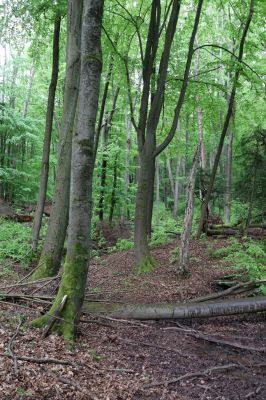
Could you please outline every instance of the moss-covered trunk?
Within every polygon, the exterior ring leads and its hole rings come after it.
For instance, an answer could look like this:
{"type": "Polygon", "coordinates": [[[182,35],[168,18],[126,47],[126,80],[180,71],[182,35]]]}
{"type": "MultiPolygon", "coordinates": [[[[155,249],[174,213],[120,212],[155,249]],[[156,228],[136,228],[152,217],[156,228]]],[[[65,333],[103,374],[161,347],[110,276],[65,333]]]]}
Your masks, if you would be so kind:
{"type": "Polygon", "coordinates": [[[71,187],[70,196],[69,228],[66,260],[58,294],[49,312],[33,322],[34,326],[42,326],[46,324],[51,316],[57,309],[59,304],[66,294],[67,301],[53,329],[63,334],[64,338],[68,340],[74,339],[75,333],[75,327],[78,321],[86,287],[89,253],[91,206],[93,166],[93,153],[95,128],[99,94],[102,62],[101,51],[101,25],[103,10],[103,0],[83,0],[83,18],[81,38],[81,63],[79,92],[75,131],[73,136],[72,149],[71,187]]]}
{"type": "Polygon", "coordinates": [[[59,323],[55,324],[53,329],[64,336],[65,339],[72,340],[75,335],[75,328],[78,321],[81,307],[83,303],[83,300],[86,283],[87,273],[87,259],[86,250],[82,252],[81,249],[77,248],[76,253],[71,256],[73,257],[67,257],[64,266],[64,271],[60,285],[59,291],[49,312],[32,322],[33,327],[44,327],[56,311],[62,300],[64,295],[67,295],[67,299],[66,304],[61,313],[59,323]]]}

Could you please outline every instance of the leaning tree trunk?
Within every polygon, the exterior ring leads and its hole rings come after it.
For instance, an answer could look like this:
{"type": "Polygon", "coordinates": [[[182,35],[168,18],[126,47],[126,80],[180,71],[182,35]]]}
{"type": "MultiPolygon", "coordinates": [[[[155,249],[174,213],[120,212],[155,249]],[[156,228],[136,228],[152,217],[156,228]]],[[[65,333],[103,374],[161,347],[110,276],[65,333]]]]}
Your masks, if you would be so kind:
{"type": "Polygon", "coordinates": [[[241,70],[241,64],[243,56],[245,41],[253,15],[254,11],[254,0],[250,0],[250,5],[249,12],[243,31],[240,43],[239,49],[239,53],[237,59],[236,71],[234,77],[232,89],[228,104],[228,108],[221,135],[215,159],[210,179],[208,190],[202,206],[200,219],[197,232],[197,238],[199,238],[201,234],[204,224],[206,214],[211,195],[213,188],[217,170],[219,165],[220,157],[222,152],[223,146],[224,141],[231,118],[233,111],[234,102],[239,78],[241,70]]]}
{"type": "Polygon", "coordinates": [[[192,166],[189,179],[187,190],[187,197],[185,210],[185,214],[183,226],[184,226],[183,231],[181,237],[180,257],[179,268],[179,272],[184,275],[188,273],[189,255],[189,244],[191,233],[192,224],[193,216],[193,202],[195,185],[197,165],[198,160],[200,152],[200,143],[196,149],[193,159],[192,166]]]}
{"type": "Polygon", "coordinates": [[[59,65],[59,46],[60,34],[61,16],[56,16],[54,23],[53,51],[52,74],[49,89],[46,117],[46,123],[45,127],[44,140],[42,160],[42,165],[40,182],[40,186],[37,204],[35,214],[32,230],[32,248],[35,252],[37,249],[39,238],[39,234],[41,227],[42,219],[44,208],[46,196],[48,180],[49,170],[49,164],[50,146],[52,130],[55,98],[58,77],[59,65]]]}
{"type": "Polygon", "coordinates": [[[89,254],[90,232],[90,221],[92,201],[93,155],[95,129],[99,95],[101,70],[102,66],[101,43],[101,32],[103,8],[103,0],[83,0],[83,17],[81,41],[81,69],[79,93],[76,121],[76,127],[73,139],[72,152],[71,186],[70,203],[69,230],[67,253],[63,274],[58,293],[49,312],[35,321],[34,326],[41,326],[49,321],[49,315],[53,314],[66,295],[67,301],[61,313],[61,318],[53,328],[63,334],[64,338],[70,340],[74,339],[76,323],[78,323],[81,309],[83,303],[87,277],[89,254]]]}
{"type": "Polygon", "coordinates": [[[71,165],[71,153],[73,126],[75,117],[78,94],[80,71],[80,40],[81,30],[82,0],[68,0],[68,26],[67,49],[67,59],[65,85],[63,111],[62,122],[60,136],[60,149],[57,167],[54,195],[48,227],[38,267],[32,277],[33,280],[56,275],[60,268],[62,255],[68,222],[69,212],[70,171],[71,165]]]}

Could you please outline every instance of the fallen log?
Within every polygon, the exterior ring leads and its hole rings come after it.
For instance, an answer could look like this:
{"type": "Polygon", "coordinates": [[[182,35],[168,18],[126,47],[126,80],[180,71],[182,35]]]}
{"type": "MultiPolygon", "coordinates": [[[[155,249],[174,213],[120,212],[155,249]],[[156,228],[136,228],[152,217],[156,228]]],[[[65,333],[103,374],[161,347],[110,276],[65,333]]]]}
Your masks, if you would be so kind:
{"type": "Polygon", "coordinates": [[[195,303],[183,304],[185,303],[169,304],[154,304],[132,305],[97,303],[89,302],[84,304],[82,310],[83,312],[91,314],[107,314],[113,318],[122,319],[134,319],[143,320],[195,318],[220,316],[259,312],[266,311],[266,296],[258,296],[260,297],[228,300],[222,300],[213,302],[195,303]]]}
{"type": "MultiPolygon", "coordinates": [[[[133,305],[114,302],[109,303],[103,300],[92,301],[85,299],[82,310],[86,314],[103,315],[107,315],[112,318],[121,319],[153,320],[162,319],[172,319],[195,318],[222,316],[266,311],[266,296],[257,296],[257,297],[237,299],[213,301],[205,301],[207,298],[190,299],[188,303],[162,304],[139,304],[133,305]]],[[[38,299],[53,300],[53,296],[40,295],[30,296],[18,294],[16,295],[1,293],[0,298],[21,299],[31,300],[32,299],[38,299]]],[[[226,291],[232,291],[231,287],[226,291]]]]}
{"type": "MultiPolygon", "coordinates": [[[[230,228],[221,226],[217,227],[211,226],[207,228],[207,236],[226,236],[224,237],[231,236],[243,236],[243,228],[241,227],[234,227],[230,228]]],[[[264,236],[266,233],[266,231],[264,227],[260,227],[250,226],[247,230],[247,232],[246,232],[248,236],[256,236],[260,235],[264,236]]]]}

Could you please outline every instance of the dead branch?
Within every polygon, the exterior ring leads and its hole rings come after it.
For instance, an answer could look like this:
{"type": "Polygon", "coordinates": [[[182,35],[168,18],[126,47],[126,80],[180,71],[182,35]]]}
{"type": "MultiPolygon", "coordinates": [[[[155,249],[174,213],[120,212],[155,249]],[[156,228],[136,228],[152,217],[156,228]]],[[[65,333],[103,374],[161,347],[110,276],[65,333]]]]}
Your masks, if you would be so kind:
{"type": "MultiPolygon", "coordinates": [[[[68,365],[75,366],[77,365],[73,362],[69,360],[61,360],[50,358],[37,358],[25,356],[20,356],[16,355],[17,360],[25,361],[27,362],[41,364],[49,364],[68,365]]],[[[13,357],[9,354],[5,353],[0,353],[0,357],[4,357],[11,358],[13,357]]]]}
{"type": "Polygon", "coordinates": [[[21,283],[14,284],[1,287],[0,286],[0,290],[4,290],[12,288],[26,286],[38,284],[43,283],[49,281],[49,282],[57,279],[61,276],[59,275],[56,276],[51,278],[47,278],[34,281],[21,283]]]}
{"type": "Polygon", "coordinates": [[[187,355],[183,354],[181,351],[174,349],[158,345],[150,343],[139,341],[136,342],[131,340],[126,339],[116,336],[115,338],[127,344],[137,346],[143,346],[148,347],[155,348],[173,353],[175,353],[181,356],[187,357],[187,355]]]}
{"type": "Polygon", "coordinates": [[[19,332],[21,326],[23,322],[24,321],[20,319],[15,332],[13,336],[12,336],[10,341],[8,344],[8,350],[9,354],[13,361],[14,367],[14,372],[17,377],[18,375],[18,370],[17,357],[13,352],[13,345],[16,338],[19,332]]]}
{"type": "Polygon", "coordinates": [[[190,373],[187,373],[183,375],[173,379],[157,382],[144,386],[144,388],[148,388],[147,389],[160,386],[167,385],[179,382],[185,379],[190,379],[206,375],[208,375],[214,372],[219,372],[237,368],[243,368],[243,365],[237,364],[226,364],[228,365],[217,366],[211,367],[203,371],[198,371],[190,373]]]}
{"type": "Polygon", "coordinates": [[[258,280],[256,281],[240,282],[234,286],[231,287],[225,290],[220,291],[215,293],[188,300],[187,303],[203,302],[220,298],[236,293],[240,289],[245,288],[246,290],[250,290],[254,288],[256,288],[260,285],[266,282],[265,280],[258,280]]]}
{"type": "Polygon", "coordinates": [[[236,342],[234,342],[219,338],[215,337],[212,335],[208,335],[198,331],[184,327],[184,329],[181,325],[178,327],[171,327],[163,328],[163,330],[176,330],[181,331],[187,335],[188,335],[195,338],[196,339],[207,341],[219,345],[223,345],[243,350],[261,352],[266,352],[266,347],[259,348],[251,346],[244,345],[240,343],[236,342]]]}
{"type": "Polygon", "coordinates": [[[47,324],[47,326],[44,331],[42,335],[42,339],[43,338],[47,337],[52,328],[56,321],[60,313],[63,309],[67,300],[68,295],[64,295],[60,303],[49,320],[47,324]]]}

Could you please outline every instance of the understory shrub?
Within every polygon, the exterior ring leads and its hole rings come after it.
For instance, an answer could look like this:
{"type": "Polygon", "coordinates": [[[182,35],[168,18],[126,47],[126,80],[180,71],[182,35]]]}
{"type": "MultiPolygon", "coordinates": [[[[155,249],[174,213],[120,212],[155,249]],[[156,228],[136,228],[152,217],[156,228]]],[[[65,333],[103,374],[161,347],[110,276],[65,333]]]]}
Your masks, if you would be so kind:
{"type": "MultiPolygon", "coordinates": [[[[229,262],[231,267],[235,268],[237,270],[245,270],[247,273],[250,280],[266,280],[266,240],[256,240],[248,238],[243,241],[239,241],[235,238],[231,238],[228,246],[218,249],[209,248],[209,254],[214,257],[224,257],[224,260],[229,262]]],[[[266,284],[262,284],[261,289],[264,294],[266,294],[266,284]]]]}

